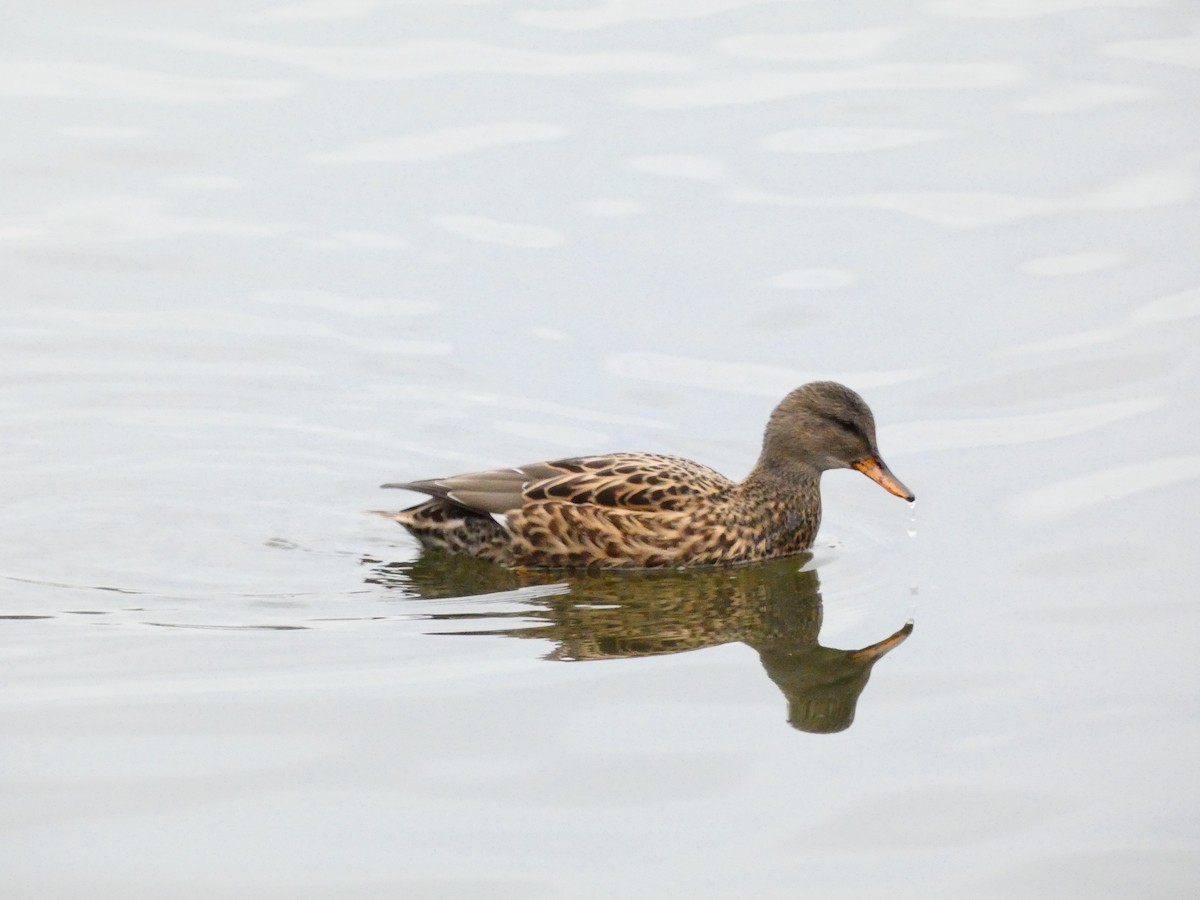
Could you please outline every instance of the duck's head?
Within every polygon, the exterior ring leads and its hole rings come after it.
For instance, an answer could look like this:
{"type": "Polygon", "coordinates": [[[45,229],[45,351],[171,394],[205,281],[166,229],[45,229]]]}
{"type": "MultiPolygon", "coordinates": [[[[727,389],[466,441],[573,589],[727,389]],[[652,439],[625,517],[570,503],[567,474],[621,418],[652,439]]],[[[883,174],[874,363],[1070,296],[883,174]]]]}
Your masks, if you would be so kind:
{"type": "Polygon", "coordinates": [[[771,460],[797,462],[820,471],[838,468],[853,468],[863,473],[893,494],[911,502],[916,498],[890,471],[882,459],[877,448],[874,417],[866,403],[856,392],[836,382],[813,382],[793,390],[776,408],[770,418],[764,439],[763,457],[771,460]]]}

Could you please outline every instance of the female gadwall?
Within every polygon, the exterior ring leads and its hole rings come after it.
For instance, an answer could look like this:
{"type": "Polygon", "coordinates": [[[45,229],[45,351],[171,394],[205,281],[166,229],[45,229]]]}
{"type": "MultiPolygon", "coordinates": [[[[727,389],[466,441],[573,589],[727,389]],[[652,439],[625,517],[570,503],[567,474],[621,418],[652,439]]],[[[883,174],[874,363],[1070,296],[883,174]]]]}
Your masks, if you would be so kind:
{"type": "Polygon", "coordinates": [[[735,564],[795,554],[810,548],[821,519],[820,475],[833,468],[855,468],[894,494],[911,502],[915,497],[887,468],[877,450],[874,417],[864,400],[851,389],[834,382],[814,382],[793,390],[771,413],[757,465],[741,483],[735,483],[714,470],[681,457],[647,453],[620,453],[555,460],[439,479],[382,485],[431,495],[424,503],[388,515],[412,533],[424,546],[486,559],[506,566],[537,568],[652,568],[735,564]]]}

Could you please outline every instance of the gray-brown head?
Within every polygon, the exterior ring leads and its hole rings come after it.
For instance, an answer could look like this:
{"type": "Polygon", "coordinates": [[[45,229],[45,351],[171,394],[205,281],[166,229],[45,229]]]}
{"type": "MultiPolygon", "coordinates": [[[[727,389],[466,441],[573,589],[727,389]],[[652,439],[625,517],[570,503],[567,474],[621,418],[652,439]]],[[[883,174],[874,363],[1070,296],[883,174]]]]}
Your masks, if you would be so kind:
{"type": "Polygon", "coordinates": [[[782,400],[770,416],[764,439],[763,460],[774,463],[799,464],[819,472],[836,468],[853,468],[862,472],[892,493],[910,501],[916,498],[890,471],[883,462],[877,449],[874,416],[866,403],[856,392],[836,382],[813,382],[795,389],[782,400]]]}

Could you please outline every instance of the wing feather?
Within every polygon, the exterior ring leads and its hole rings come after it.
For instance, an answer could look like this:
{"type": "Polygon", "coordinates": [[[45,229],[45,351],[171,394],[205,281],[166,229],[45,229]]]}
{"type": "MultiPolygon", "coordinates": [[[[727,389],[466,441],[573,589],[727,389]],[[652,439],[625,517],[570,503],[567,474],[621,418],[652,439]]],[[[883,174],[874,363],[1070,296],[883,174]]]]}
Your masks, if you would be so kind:
{"type": "Polygon", "coordinates": [[[700,496],[715,497],[727,491],[734,483],[713,470],[682,458],[656,454],[628,453],[537,462],[513,468],[492,470],[430,480],[386,484],[381,487],[406,489],[445,499],[467,509],[489,514],[507,514],[531,502],[558,502],[635,511],[674,510],[700,496]]]}

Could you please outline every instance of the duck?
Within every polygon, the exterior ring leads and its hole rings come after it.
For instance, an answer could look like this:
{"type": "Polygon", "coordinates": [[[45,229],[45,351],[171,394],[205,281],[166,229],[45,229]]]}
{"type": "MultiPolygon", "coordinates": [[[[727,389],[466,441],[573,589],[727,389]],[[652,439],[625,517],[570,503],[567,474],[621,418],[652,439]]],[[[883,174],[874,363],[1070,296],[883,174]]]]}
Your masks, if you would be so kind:
{"type": "Polygon", "coordinates": [[[385,514],[409,531],[423,547],[482,559],[514,569],[654,569],[736,565],[798,554],[810,550],[821,521],[820,478],[826,470],[849,468],[859,471],[891,493],[911,503],[916,497],[889,469],[878,451],[874,415],[861,395],[837,382],[819,381],[797,387],[779,402],[768,419],[758,460],[745,479],[737,483],[707,466],[679,456],[646,452],[624,452],[550,460],[435,479],[387,483],[380,487],[421,493],[429,497],[418,505],[385,514]]]}

